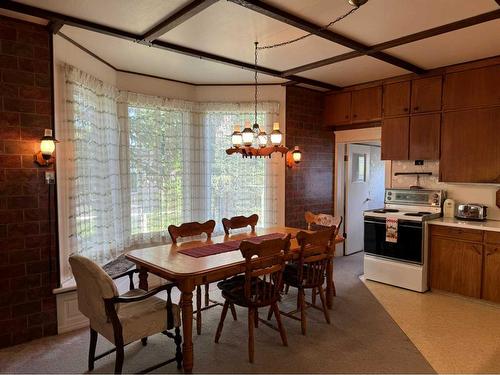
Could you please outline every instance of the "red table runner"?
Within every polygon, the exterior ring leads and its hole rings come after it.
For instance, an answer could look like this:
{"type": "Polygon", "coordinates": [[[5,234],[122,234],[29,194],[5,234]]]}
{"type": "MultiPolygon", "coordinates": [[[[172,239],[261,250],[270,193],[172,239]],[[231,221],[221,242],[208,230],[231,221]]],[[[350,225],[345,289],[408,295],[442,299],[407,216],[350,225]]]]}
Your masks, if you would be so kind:
{"type": "Polygon", "coordinates": [[[248,238],[220,243],[201,246],[201,247],[192,248],[180,250],[177,252],[193,257],[197,258],[223,253],[238,250],[241,242],[245,240],[254,243],[258,244],[265,240],[280,238],[282,238],[287,235],[283,233],[272,233],[264,235],[248,238]]]}

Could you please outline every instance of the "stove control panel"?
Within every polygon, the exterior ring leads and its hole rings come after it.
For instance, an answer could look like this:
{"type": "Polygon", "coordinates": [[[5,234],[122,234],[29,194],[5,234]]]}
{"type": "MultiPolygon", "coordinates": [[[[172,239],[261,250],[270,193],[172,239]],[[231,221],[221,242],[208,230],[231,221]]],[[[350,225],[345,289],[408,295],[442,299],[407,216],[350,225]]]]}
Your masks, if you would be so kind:
{"type": "Polygon", "coordinates": [[[445,198],[445,193],[440,190],[430,190],[394,189],[386,189],[385,194],[385,203],[388,204],[417,205],[428,206],[441,207],[442,204],[445,198]]]}

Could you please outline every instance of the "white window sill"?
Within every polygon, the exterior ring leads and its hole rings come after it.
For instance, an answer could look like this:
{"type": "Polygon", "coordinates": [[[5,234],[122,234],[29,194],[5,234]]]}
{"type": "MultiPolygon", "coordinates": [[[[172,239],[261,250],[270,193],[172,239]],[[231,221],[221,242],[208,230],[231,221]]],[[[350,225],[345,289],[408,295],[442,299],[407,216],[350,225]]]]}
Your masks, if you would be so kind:
{"type": "Polygon", "coordinates": [[[76,291],[76,283],[74,278],[72,278],[63,283],[61,287],[53,289],[52,293],[56,295],[61,294],[76,291]]]}

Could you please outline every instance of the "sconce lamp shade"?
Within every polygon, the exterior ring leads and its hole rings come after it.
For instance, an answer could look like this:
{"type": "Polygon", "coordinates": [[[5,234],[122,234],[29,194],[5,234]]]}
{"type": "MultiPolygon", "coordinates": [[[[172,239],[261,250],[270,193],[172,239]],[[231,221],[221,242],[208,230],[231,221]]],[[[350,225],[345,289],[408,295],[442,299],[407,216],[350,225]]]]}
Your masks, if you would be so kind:
{"type": "Polygon", "coordinates": [[[293,160],[296,164],[300,163],[301,159],[302,153],[297,145],[292,152],[292,156],[293,160]]]}
{"type": "Polygon", "coordinates": [[[52,129],[45,129],[44,135],[41,139],[40,147],[40,151],[34,155],[34,161],[41,166],[47,166],[54,163],[54,159],[53,154],[55,150],[55,144],[59,142],[53,137],[52,129]]]}
{"type": "Polygon", "coordinates": [[[272,131],[270,136],[272,145],[275,146],[280,146],[282,142],[282,134],[279,129],[279,123],[275,122],[273,125],[273,131],[272,131]]]}

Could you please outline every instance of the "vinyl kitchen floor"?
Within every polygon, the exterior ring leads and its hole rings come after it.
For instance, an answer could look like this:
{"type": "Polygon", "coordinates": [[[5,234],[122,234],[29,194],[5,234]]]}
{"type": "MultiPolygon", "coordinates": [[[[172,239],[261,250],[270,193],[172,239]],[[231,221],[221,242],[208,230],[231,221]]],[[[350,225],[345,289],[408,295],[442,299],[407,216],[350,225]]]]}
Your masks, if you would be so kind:
{"type": "Polygon", "coordinates": [[[365,284],[372,293],[438,373],[500,373],[500,305],[440,292],[428,292],[423,294],[366,280],[365,284]]]}

